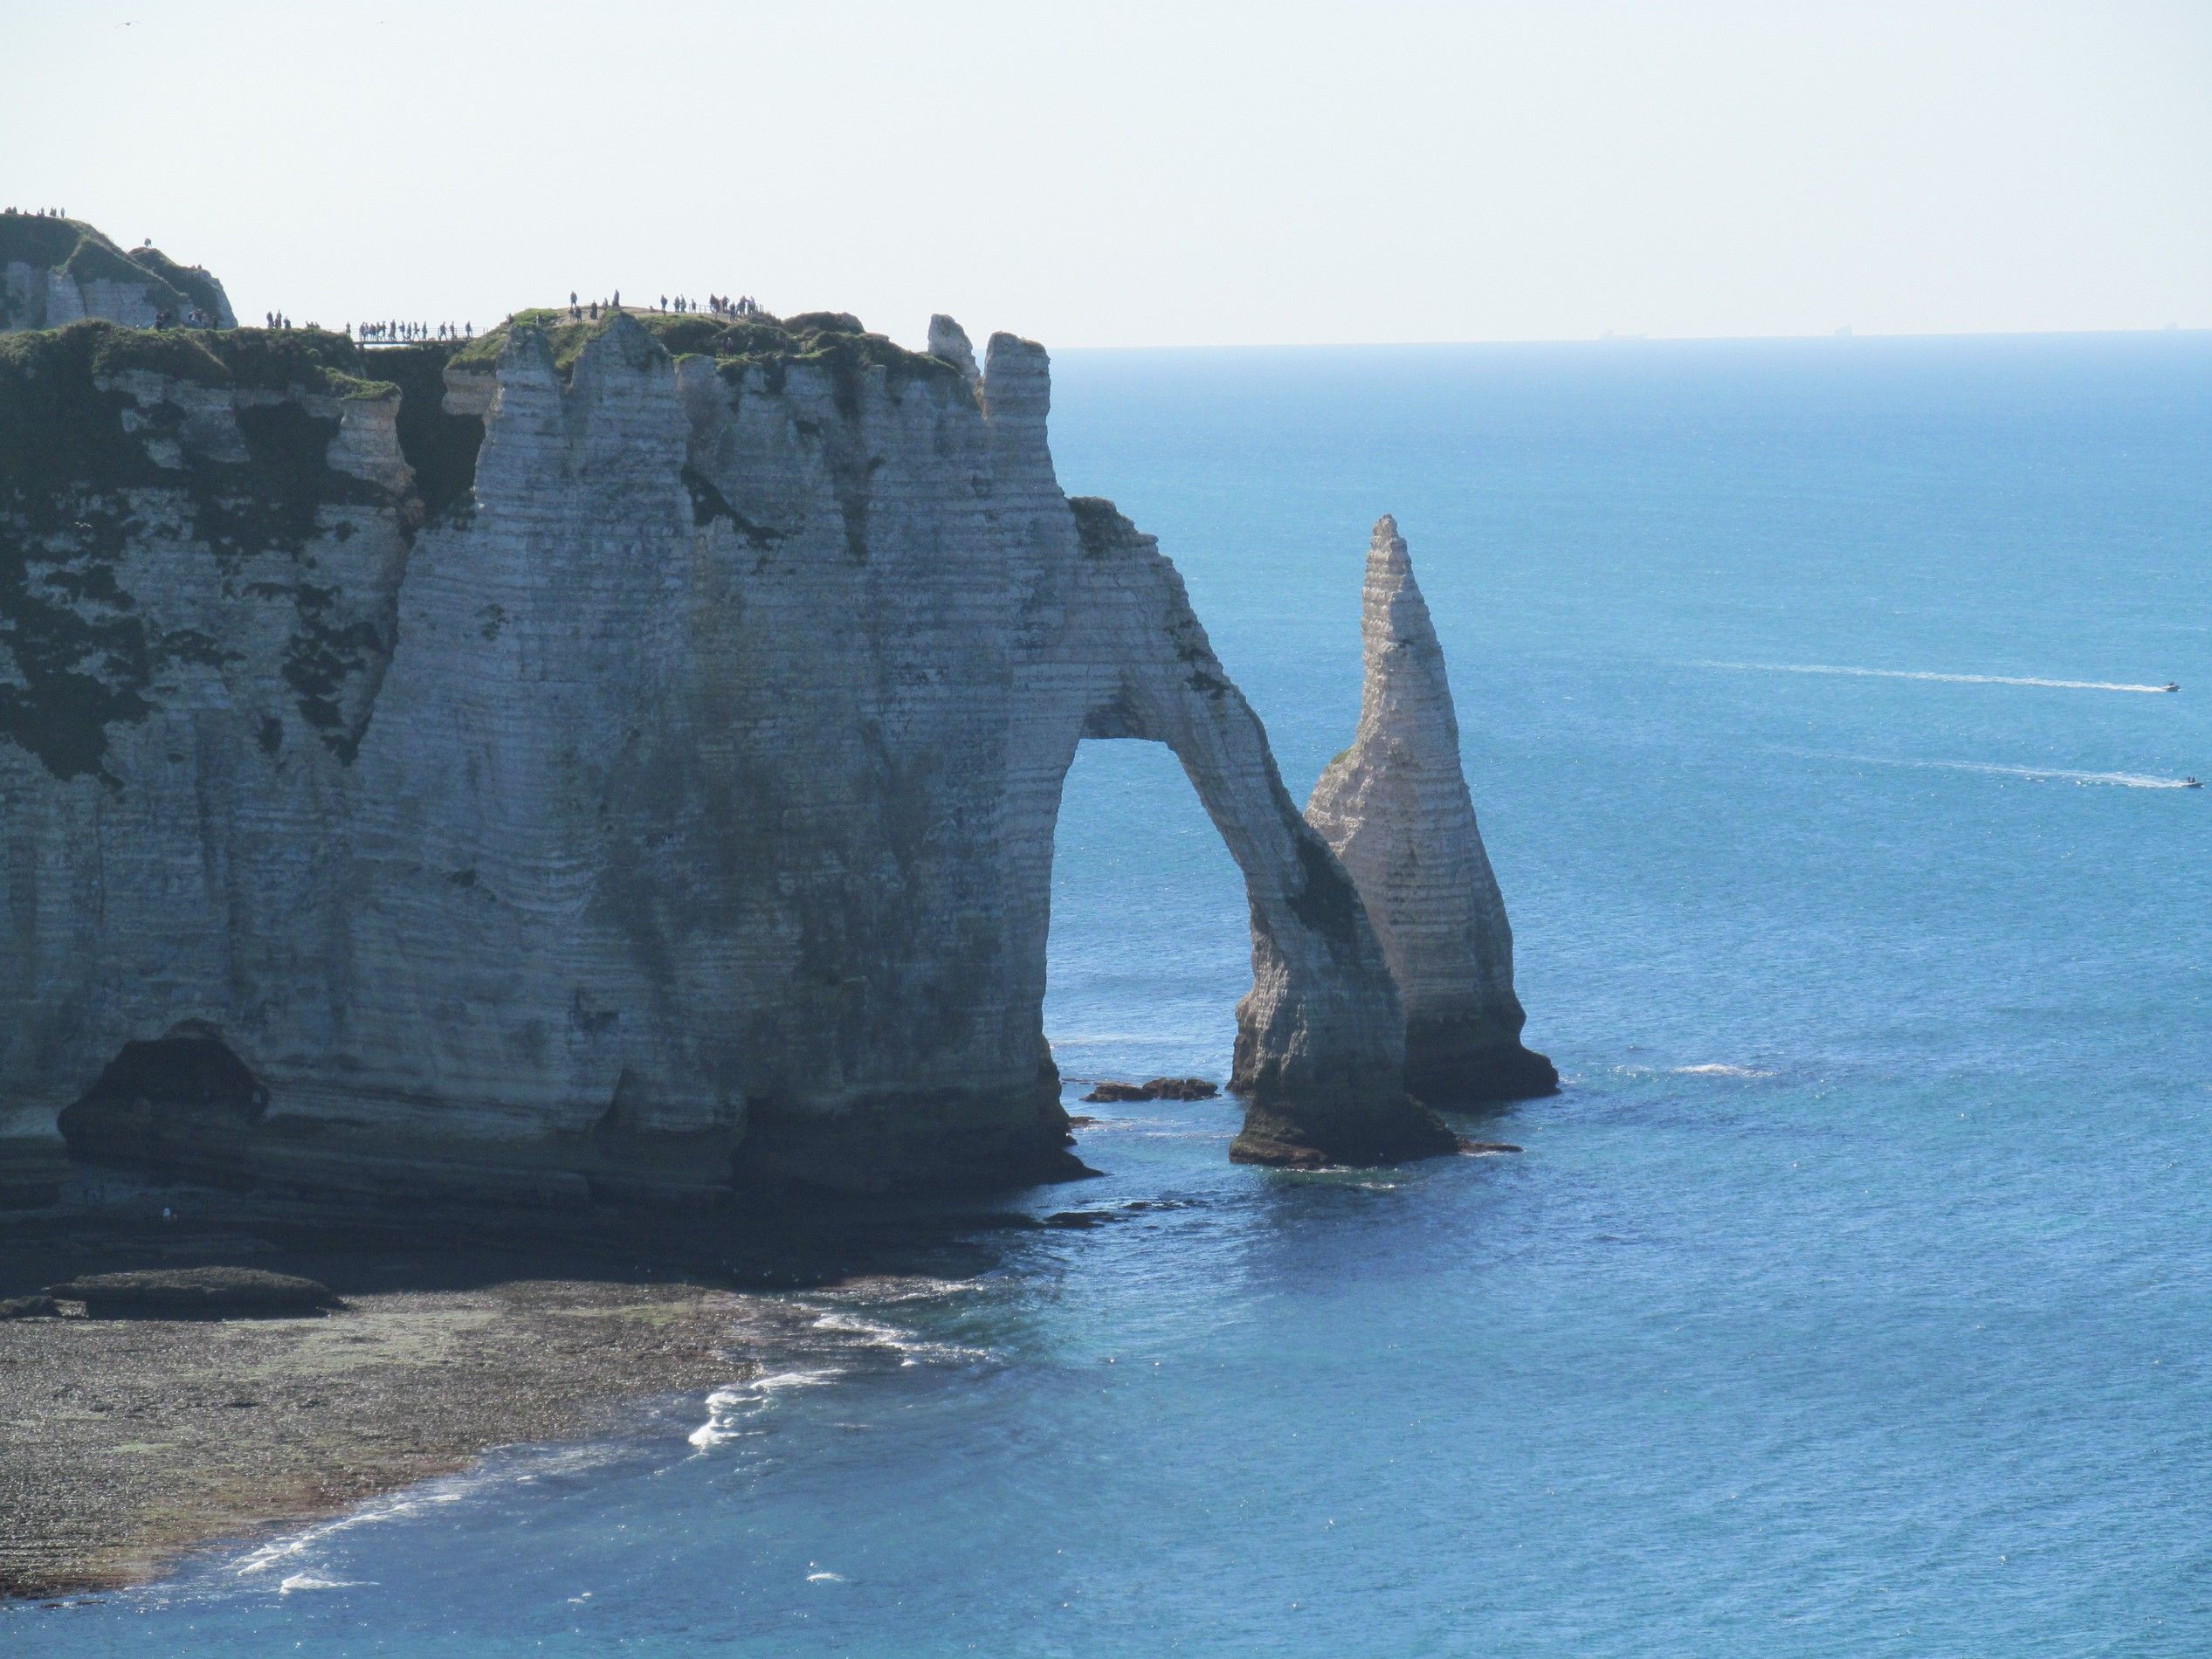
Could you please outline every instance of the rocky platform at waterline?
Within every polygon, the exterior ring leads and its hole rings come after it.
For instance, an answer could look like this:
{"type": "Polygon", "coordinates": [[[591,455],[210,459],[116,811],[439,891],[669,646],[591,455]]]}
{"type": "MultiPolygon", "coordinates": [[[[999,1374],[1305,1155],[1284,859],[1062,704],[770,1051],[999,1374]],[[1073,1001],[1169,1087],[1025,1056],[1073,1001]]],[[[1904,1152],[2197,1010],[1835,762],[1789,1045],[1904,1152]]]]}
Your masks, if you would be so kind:
{"type": "Polygon", "coordinates": [[[144,1581],[194,1546],[300,1524],[472,1463],[496,1447],[667,1431],[662,1401],[695,1414],[699,1397],[761,1371],[825,1362],[853,1340],[813,1306],[740,1284],[804,1283],[823,1294],[904,1258],[851,1240],[747,1255],[745,1239],[672,1250],[648,1231],[520,1231],[468,1213],[356,1209],[120,1180],[100,1192],[71,1191],[60,1210],[0,1217],[0,1391],[10,1428],[0,1466],[0,1597],[49,1597],[144,1581]]]}

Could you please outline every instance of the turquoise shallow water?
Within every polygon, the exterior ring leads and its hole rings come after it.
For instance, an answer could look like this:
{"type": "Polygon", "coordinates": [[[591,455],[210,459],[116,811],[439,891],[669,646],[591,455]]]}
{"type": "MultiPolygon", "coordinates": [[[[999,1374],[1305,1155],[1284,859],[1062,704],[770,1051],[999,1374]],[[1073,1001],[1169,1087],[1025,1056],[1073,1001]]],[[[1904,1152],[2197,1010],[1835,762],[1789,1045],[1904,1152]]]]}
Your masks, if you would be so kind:
{"type": "MultiPolygon", "coordinates": [[[[805,1298],[844,1346],[709,1407],[679,1401],[641,1435],[603,1447],[524,1453],[269,1546],[211,1550],[161,1587],[0,1619],[8,1652],[784,1653],[1063,1655],[2197,1654],[2212,1649],[2212,794],[2159,787],[2212,762],[2212,340],[2137,339],[1074,355],[1057,365],[1055,448],[1069,488],[1113,495],[1178,559],[1222,656],[1267,720],[1294,794],[1347,738],[1358,702],[1357,595],[1368,523],[1398,514],[1451,659],[1484,828],[1516,923],[1531,1041],[1558,1060],[1568,1087],[1480,1126],[1526,1153],[1318,1179],[1231,1168],[1223,1105],[1107,1107],[1082,1148],[1106,1180],[1035,1196],[1037,1209],[1149,1203],[1109,1227],[1006,1236],[897,1291],[805,1298]],[[1712,665],[1723,663],[2150,685],[2179,679],[2181,696],[1712,665]]],[[[1149,747],[1097,744],[1078,761],[1059,840],[1049,1029],[1071,1076],[1224,1073],[1246,943],[1240,889],[1172,760],[1149,747]]]]}

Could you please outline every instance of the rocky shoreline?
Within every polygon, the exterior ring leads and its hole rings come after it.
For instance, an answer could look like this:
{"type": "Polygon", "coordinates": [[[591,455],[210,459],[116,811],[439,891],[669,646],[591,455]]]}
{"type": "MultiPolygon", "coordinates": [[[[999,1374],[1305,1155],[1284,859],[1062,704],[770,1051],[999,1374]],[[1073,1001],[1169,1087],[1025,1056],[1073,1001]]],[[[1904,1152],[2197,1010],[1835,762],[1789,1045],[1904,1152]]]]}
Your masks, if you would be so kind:
{"type": "Polygon", "coordinates": [[[0,1299],[28,1298],[86,1273],[224,1264],[301,1275],[329,1286],[344,1305],[324,1313],[261,1318],[93,1318],[65,1298],[53,1314],[0,1319],[0,1598],[48,1598],[124,1587],[157,1577],[193,1548],[334,1514],[376,1495],[467,1468],[495,1447],[618,1434],[655,1421],[650,1401],[725,1387],[823,1346],[817,1310],[746,1285],[837,1284],[892,1258],[853,1236],[748,1259],[742,1238],[686,1255],[639,1227],[527,1236],[483,1230],[467,1216],[389,1210],[346,1214],[198,1188],[107,1185],[47,1212],[0,1214],[0,1299]]]}

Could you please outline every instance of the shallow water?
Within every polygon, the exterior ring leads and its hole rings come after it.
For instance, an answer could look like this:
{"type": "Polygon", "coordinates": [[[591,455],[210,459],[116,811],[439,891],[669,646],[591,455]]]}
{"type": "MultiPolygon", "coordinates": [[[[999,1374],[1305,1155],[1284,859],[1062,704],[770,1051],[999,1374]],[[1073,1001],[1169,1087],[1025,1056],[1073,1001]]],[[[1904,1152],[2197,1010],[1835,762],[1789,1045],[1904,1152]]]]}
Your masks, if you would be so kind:
{"type": "MultiPolygon", "coordinates": [[[[278,1540],[210,1551],[148,1590],[0,1616],[7,1652],[638,1653],[1506,1655],[2199,1653],[2212,1646],[2212,1298],[2211,795],[2165,786],[2212,763],[2212,340],[2137,339],[1075,355],[1058,365],[1054,445],[1069,488],[1112,495],[1179,561],[1223,657],[1267,720],[1294,794],[1347,739],[1357,707],[1360,566],[1371,520],[1397,513],[1451,659],[1484,829],[1515,921],[1530,1039],[1561,1064],[1566,1091],[1471,1127],[1527,1150],[1364,1175],[1287,1176],[1228,1166],[1235,1111],[1218,1103],[1105,1107],[1082,1148],[1106,1179],[1034,1196],[1038,1210],[1147,1204],[1094,1229],[1016,1235],[975,1269],[897,1294],[804,1298],[844,1347],[600,1446],[526,1452],[278,1540]]],[[[1238,882],[1171,759],[1146,745],[1091,744],[1076,765],[1058,843],[1049,1029],[1071,1077],[1224,1072],[1247,947],[1238,882]]]]}

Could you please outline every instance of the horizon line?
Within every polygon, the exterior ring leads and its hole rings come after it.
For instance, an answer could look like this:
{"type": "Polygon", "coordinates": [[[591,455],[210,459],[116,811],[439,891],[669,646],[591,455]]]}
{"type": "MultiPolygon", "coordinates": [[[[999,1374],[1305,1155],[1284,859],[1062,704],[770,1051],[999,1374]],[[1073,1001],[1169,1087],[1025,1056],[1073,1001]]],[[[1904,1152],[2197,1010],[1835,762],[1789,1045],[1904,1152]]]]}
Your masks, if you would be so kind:
{"type": "Polygon", "coordinates": [[[1816,334],[1663,334],[1615,333],[1591,334],[1464,339],[1153,343],[1067,344],[1044,341],[1054,352],[1402,349],[1485,346],[1664,346],[1706,344],[1823,343],[1843,344],[1907,341],[1974,341],[2077,339],[2133,336],[2212,336],[2212,324],[2043,329],[1903,330],[1875,333],[1845,329],[1816,334]]]}

